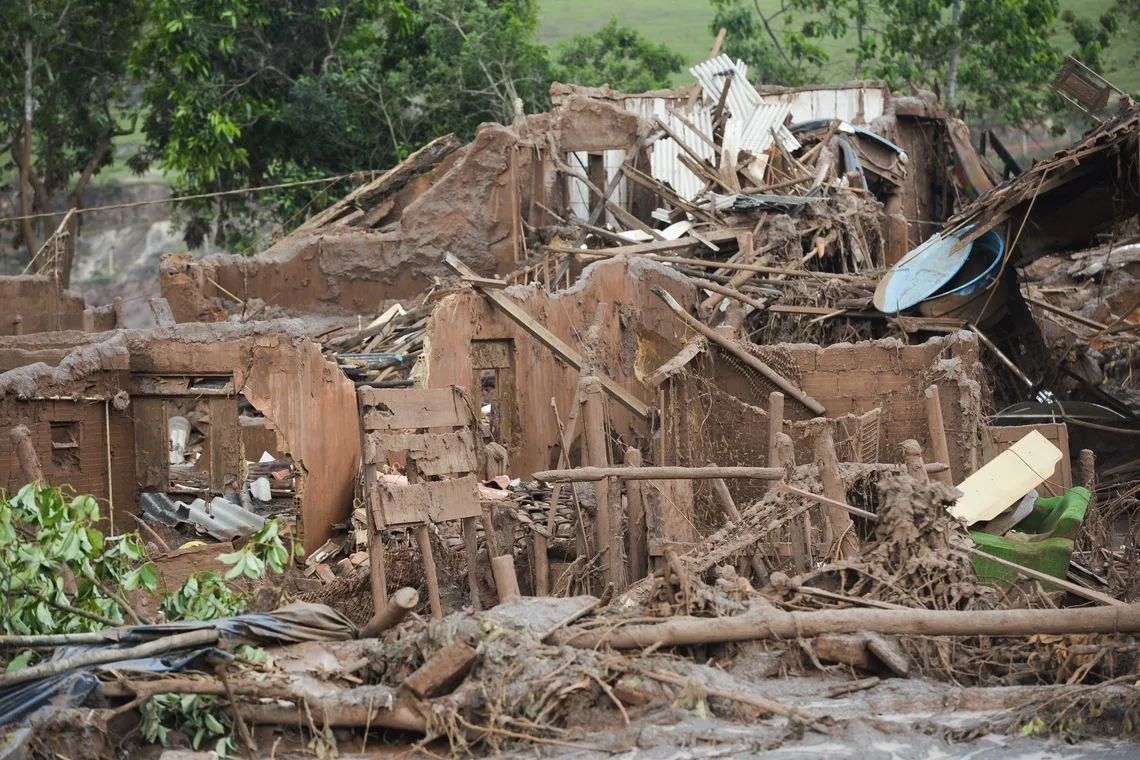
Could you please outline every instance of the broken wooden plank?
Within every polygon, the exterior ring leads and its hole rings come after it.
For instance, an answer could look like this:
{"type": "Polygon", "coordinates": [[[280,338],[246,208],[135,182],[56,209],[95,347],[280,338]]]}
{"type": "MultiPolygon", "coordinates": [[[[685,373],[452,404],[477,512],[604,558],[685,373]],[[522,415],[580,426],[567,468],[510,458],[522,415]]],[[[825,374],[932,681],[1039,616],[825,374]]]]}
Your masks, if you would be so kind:
{"type": "Polygon", "coordinates": [[[384,463],[388,455],[406,453],[413,457],[421,474],[430,477],[448,474],[471,473],[477,470],[474,433],[469,427],[462,430],[439,433],[399,433],[375,432],[365,433],[363,458],[366,463],[384,463]]]}
{"type": "Polygon", "coordinates": [[[659,386],[667,379],[683,369],[697,356],[707,349],[708,343],[704,336],[699,336],[687,342],[676,355],[667,361],[651,374],[646,383],[653,387],[659,386]]]}
{"type": "Polygon", "coordinates": [[[473,417],[470,407],[456,387],[440,389],[390,389],[360,388],[357,393],[364,408],[364,426],[366,430],[402,430],[444,427],[463,427],[472,425],[473,417]]]}
{"type": "Polygon", "coordinates": [[[967,525],[994,518],[1042,482],[1052,477],[1063,452],[1042,435],[1034,430],[967,478],[957,487],[962,494],[950,511],[953,516],[966,521],[967,525]]]}
{"type": "Polygon", "coordinates": [[[329,208],[315,215],[299,227],[293,234],[313,231],[317,228],[337,222],[354,210],[370,205],[385,194],[398,188],[417,175],[435,166],[450,154],[461,147],[462,143],[456,135],[448,134],[435,139],[372,181],[360,186],[329,208]]]}
{"type": "Polygon", "coordinates": [[[378,479],[373,487],[372,511],[378,527],[383,528],[392,526],[413,524],[426,521],[441,522],[481,516],[476,477],[469,475],[461,478],[405,485],[388,483],[378,479]]]}
{"type": "Polygon", "coordinates": [[[450,693],[460,684],[470,671],[478,657],[475,649],[463,642],[455,642],[441,649],[423,665],[404,680],[402,685],[418,698],[427,699],[438,697],[450,693]]]}
{"type": "Polygon", "coordinates": [[[653,466],[636,468],[624,467],[584,467],[573,469],[541,471],[534,473],[533,478],[547,483],[592,482],[614,477],[624,480],[673,480],[735,478],[747,478],[767,480],[778,480],[785,476],[782,468],[733,466],[729,467],[716,467],[653,466]]]}
{"type": "MultiPolygon", "coordinates": [[[[529,334],[551,350],[575,369],[582,370],[585,364],[583,356],[535,320],[521,307],[505,294],[493,289],[485,289],[477,285],[477,289],[495,305],[529,334]]],[[[595,372],[604,389],[631,411],[643,418],[649,419],[649,408],[629,391],[608,377],[595,372]]],[[[444,253],[443,260],[446,266],[461,277],[476,276],[474,271],[452,254],[444,253]]]]}
{"type": "Polygon", "coordinates": [[[821,416],[826,414],[825,406],[797,387],[758,358],[740,347],[720,333],[705,325],[685,311],[673,296],[658,286],[654,286],[650,289],[662,299],[681,320],[697,332],[716,344],[759,373],[775,385],[782,391],[798,401],[815,414],[821,416]]]}

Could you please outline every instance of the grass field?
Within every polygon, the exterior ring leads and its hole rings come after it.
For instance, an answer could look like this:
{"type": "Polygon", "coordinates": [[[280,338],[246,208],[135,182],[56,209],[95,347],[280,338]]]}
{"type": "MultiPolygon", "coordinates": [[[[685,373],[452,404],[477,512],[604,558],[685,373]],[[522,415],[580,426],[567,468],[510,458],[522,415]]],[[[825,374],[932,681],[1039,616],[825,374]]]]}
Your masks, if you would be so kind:
{"type": "MultiPolygon", "coordinates": [[[[540,37],[544,43],[552,46],[577,34],[593,32],[615,16],[620,23],[636,28],[652,40],[665,43],[684,56],[690,64],[706,57],[712,45],[714,36],[709,27],[713,14],[709,0],[540,0],[540,37]]],[[[1110,57],[1112,69],[1103,73],[1116,85],[1132,92],[1140,91],[1140,67],[1131,61],[1140,48],[1140,40],[1131,39],[1124,33],[1115,40],[1110,57]]],[[[832,60],[824,71],[824,78],[837,81],[852,78],[852,56],[845,51],[852,45],[841,39],[825,46],[832,60]]],[[[1112,4],[1113,0],[1061,0],[1062,9],[1072,9],[1081,16],[1096,17],[1112,4]]],[[[1056,36],[1055,42],[1065,51],[1072,46],[1071,38],[1063,32],[1056,36]]],[[[780,0],[759,0],[762,7],[777,7],[780,0]]],[[[679,83],[689,82],[688,73],[684,72],[676,78],[679,83]]]]}

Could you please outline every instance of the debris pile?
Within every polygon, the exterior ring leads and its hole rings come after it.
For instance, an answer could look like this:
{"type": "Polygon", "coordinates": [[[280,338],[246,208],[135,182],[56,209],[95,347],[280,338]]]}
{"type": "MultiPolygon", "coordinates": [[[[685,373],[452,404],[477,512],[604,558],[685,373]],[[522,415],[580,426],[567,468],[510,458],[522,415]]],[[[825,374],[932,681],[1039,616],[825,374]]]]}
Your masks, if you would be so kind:
{"type": "MultiPolygon", "coordinates": [[[[482,128],[469,146],[444,136],[317,215],[260,258],[169,259],[161,271],[169,323],[154,331],[0,337],[0,460],[14,463],[5,485],[66,479],[112,504],[111,533],[141,528],[157,544],[184,540],[185,523],[232,548],[281,518],[301,549],[259,611],[205,623],[118,627],[77,638],[0,637],[10,650],[38,646],[44,662],[1,677],[2,721],[121,739],[113,719],[167,694],[208,696],[229,706],[228,738],[255,757],[277,744],[327,755],[341,741],[400,740],[432,753],[533,752],[615,753],[716,742],[722,755],[906,740],[919,755],[956,740],[983,751],[992,732],[1014,732],[1031,747],[1136,720],[1136,492],[1134,353],[1140,111],[1130,100],[1073,146],[1003,182],[932,93],[894,94],[878,81],[806,88],[753,87],[742,63],[720,55],[693,68],[694,87],[638,94],[555,84],[552,111],[482,128]],[[273,631],[317,620],[322,633],[283,639],[273,631]],[[162,666],[127,667],[142,655],[163,654],[162,666]]],[[[32,732],[11,740],[43,753],[32,732]]]]}

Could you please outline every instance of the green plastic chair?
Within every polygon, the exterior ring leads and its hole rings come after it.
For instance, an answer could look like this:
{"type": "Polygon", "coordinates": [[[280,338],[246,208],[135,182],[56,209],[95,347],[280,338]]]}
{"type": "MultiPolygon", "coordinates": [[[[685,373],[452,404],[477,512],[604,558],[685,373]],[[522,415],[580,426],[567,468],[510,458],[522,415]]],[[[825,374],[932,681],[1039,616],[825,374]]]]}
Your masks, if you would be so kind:
{"type": "MultiPolygon", "coordinates": [[[[981,551],[1058,578],[1064,578],[1067,572],[1076,537],[1083,523],[1091,496],[1087,488],[1073,487],[1062,496],[1036,499],[1032,512],[1004,537],[971,530],[971,537],[981,551]]],[[[973,556],[972,561],[981,582],[1008,587],[1023,578],[1017,572],[979,556],[973,556]]],[[[1044,583],[1046,590],[1057,590],[1052,584],[1044,583]]]]}

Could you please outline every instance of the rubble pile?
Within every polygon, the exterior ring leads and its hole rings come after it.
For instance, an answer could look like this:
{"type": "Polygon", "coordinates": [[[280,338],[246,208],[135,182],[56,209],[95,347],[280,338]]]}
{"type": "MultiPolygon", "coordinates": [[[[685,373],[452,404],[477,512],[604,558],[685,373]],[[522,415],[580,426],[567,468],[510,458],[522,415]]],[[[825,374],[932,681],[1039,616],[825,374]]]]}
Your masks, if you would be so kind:
{"type": "Polygon", "coordinates": [[[692,68],[693,87],[637,94],[555,84],[551,111],[481,128],[471,145],[441,137],[310,220],[258,258],[175,256],[163,263],[160,329],[0,337],[0,462],[11,462],[0,484],[13,494],[26,481],[68,482],[110,504],[109,533],[142,530],[156,566],[173,578],[190,564],[215,565],[268,525],[286,524],[297,555],[254,610],[216,620],[116,627],[74,638],[0,636],[4,648],[38,647],[41,663],[0,676],[0,725],[22,725],[4,740],[33,754],[52,754],[43,734],[86,738],[101,757],[138,742],[127,719],[156,694],[210,695],[231,710],[229,737],[251,757],[396,743],[422,753],[717,756],[903,746],[913,755],[943,751],[951,740],[984,753],[1004,733],[1031,751],[1054,750],[1064,738],[1108,737],[1136,721],[1137,461],[1140,404],[1134,388],[1140,108],[1125,99],[1079,142],[1004,182],[933,93],[893,94],[880,81],[802,88],[751,85],[743,63],[721,55],[692,68]],[[258,319],[255,302],[291,319],[258,319]]]}

